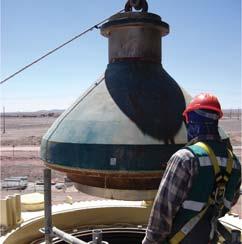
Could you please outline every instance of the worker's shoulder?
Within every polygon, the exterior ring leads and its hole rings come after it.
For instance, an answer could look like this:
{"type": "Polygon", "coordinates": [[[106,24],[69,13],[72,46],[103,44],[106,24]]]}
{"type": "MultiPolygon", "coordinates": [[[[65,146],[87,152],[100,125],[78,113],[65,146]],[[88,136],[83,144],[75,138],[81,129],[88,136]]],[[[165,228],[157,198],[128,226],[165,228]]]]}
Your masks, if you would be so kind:
{"type": "Polygon", "coordinates": [[[172,158],[175,158],[183,160],[190,160],[195,158],[195,155],[189,147],[185,147],[180,149],[175,153],[173,154],[172,158]]]}
{"type": "Polygon", "coordinates": [[[175,153],[173,155],[171,158],[169,163],[175,168],[188,171],[190,175],[195,174],[193,173],[197,170],[199,163],[196,156],[195,155],[190,149],[185,147],[179,150],[175,153]]]}

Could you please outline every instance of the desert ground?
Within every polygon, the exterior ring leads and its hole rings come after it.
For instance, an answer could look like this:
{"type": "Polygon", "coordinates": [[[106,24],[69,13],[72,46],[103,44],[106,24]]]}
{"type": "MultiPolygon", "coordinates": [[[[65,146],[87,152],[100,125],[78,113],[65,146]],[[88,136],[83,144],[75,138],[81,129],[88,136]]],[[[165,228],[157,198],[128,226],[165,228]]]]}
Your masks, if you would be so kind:
{"type": "MultiPolygon", "coordinates": [[[[1,129],[1,180],[2,180],[11,176],[28,176],[28,187],[24,190],[21,191],[17,190],[6,190],[1,189],[1,198],[17,193],[24,194],[35,192],[43,193],[43,185],[37,185],[36,182],[43,182],[43,176],[44,162],[39,158],[41,138],[56,119],[56,117],[47,117],[49,116],[41,117],[30,117],[26,116],[14,117],[5,117],[5,132],[3,135],[3,125],[1,129]]],[[[62,189],[56,189],[55,184],[52,187],[52,200],[53,204],[63,203],[67,196],[72,196],[73,201],[90,200],[101,199],[77,191],[73,185],[62,189]]],[[[62,173],[52,170],[52,182],[57,183],[63,183],[65,175],[62,173]]]]}
{"type": "MultiPolygon", "coordinates": [[[[29,183],[27,189],[22,191],[10,190],[1,190],[1,198],[13,194],[17,192],[23,194],[37,191],[38,192],[43,192],[43,186],[35,184],[39,182],[43,181],[43,174],[44,164],[39,157],[39,147],[42,137],[55,120],[57,116],[38,116],[34,117],[22,116],[5,117],[5,133],[3,133],[3,123],[1,123],[1,180],[2,180],[11,176],[27,176],[29,183]]],[[[228,117],[222,120],[221,121],[220,125],[231,138],[231,142],[234,148],[234,151],[241,160],[241,116],[236,116],[234,117],[228,117]]],[[[72,185],[59,190],[53,185],[52,188],[52,196],[53,204],[63,203],[67,196],[72,196],[73,201],[90,200],[99,199],[96,197],[87,195],[79,192],[72,185]]],[[[58,183],[63,183],[65,175],[56,171],[52,171],[52,181],[58,183]]],[[[233,213],[239,214],[242,218],[242,196],[232,211],[233,213]]]]}

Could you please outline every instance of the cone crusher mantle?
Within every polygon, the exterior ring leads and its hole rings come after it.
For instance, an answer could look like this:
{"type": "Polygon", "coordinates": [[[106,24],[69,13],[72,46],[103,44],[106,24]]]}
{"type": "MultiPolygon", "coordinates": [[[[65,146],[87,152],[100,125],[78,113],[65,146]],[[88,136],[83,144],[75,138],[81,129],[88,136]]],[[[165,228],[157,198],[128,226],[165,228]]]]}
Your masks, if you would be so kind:
{"type": "Polygon", "coordinates": [[[88,194],[116,199],[137,200],[146,200],[153,199],[160,182],[163,170],[171,155],[186,143],[186,130],[182,117],[182,113],[190,97],[174,80],[164,69],[161,63],[161,38],[169,33],[169,25],[161,20],[160,16],[151,13],[141,12],[127,12],[114,15],[101,28],[101,34],[108,38],[109,48],[109,63],[104,75],[90,87],[88,91],[84,94],[68,109],[58,118],[43,138],[41,148],[41,157],[45,162],[47,167],[65,172],[70,179],[75,182],[78,189],[88,194]]]}

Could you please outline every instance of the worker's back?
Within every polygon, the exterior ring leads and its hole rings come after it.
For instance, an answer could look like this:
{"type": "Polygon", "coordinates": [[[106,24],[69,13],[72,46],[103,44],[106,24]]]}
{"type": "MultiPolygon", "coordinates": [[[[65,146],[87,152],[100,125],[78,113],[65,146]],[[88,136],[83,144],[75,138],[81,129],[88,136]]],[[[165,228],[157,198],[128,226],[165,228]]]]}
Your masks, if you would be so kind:
{"type": "MultiPolygon", "coordinates": [[[[213,165],[209,156],[206,151],[197,144],[194,145],[190,146],[186,149],[194,154],[194,165],[192,165],[198,169],[198,174],[193,179],[193,185],[186,199],[179,210],[173,222],[172,231],[170,237],[171,238],[182,229],[191,218],[198,218],[198,214],[205,208],[216,186],[215,180],[216,181],[213,165]]],[[[189,244],[193,243],[200,244],[208,243],[210,234],[212,229],[211,222],[214,216],[214,211],[216,211],[213,205],[211,205],[199,220],[198,224],[196,224],[192,230],[180,243],[189,244]]],[[[223,216],[231,208],[239,180],[240,176],[240,164],[237,158],[233,156],[232,171],[227,184],[224,199],[224,207],[221,214],[223,216]]],[[[203,142],[212,149],[218,161],[221,171],[222,176],[226,174],[226,167],[228,160],[228,154],[226,142],[214,140],[210,140],[203,142]]]]}

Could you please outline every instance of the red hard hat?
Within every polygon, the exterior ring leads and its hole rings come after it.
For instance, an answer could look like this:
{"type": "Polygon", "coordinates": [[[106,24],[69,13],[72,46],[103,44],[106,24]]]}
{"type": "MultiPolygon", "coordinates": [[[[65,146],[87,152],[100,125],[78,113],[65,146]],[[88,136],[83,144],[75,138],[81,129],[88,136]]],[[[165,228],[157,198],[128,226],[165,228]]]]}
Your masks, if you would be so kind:
{"type": "Polygon", "coordinates": [[[223,115],[223,112],[222,112],[220,104],[217,97],[209,93],[201,93],[193,98],[193,99],[187,107],[183,113],[184,118],[185,117],[187,123],[188,121],[188,113],[192,111],[197,110],[204,109],[213,111],[217,113],[220,119],[223,115]]]}

